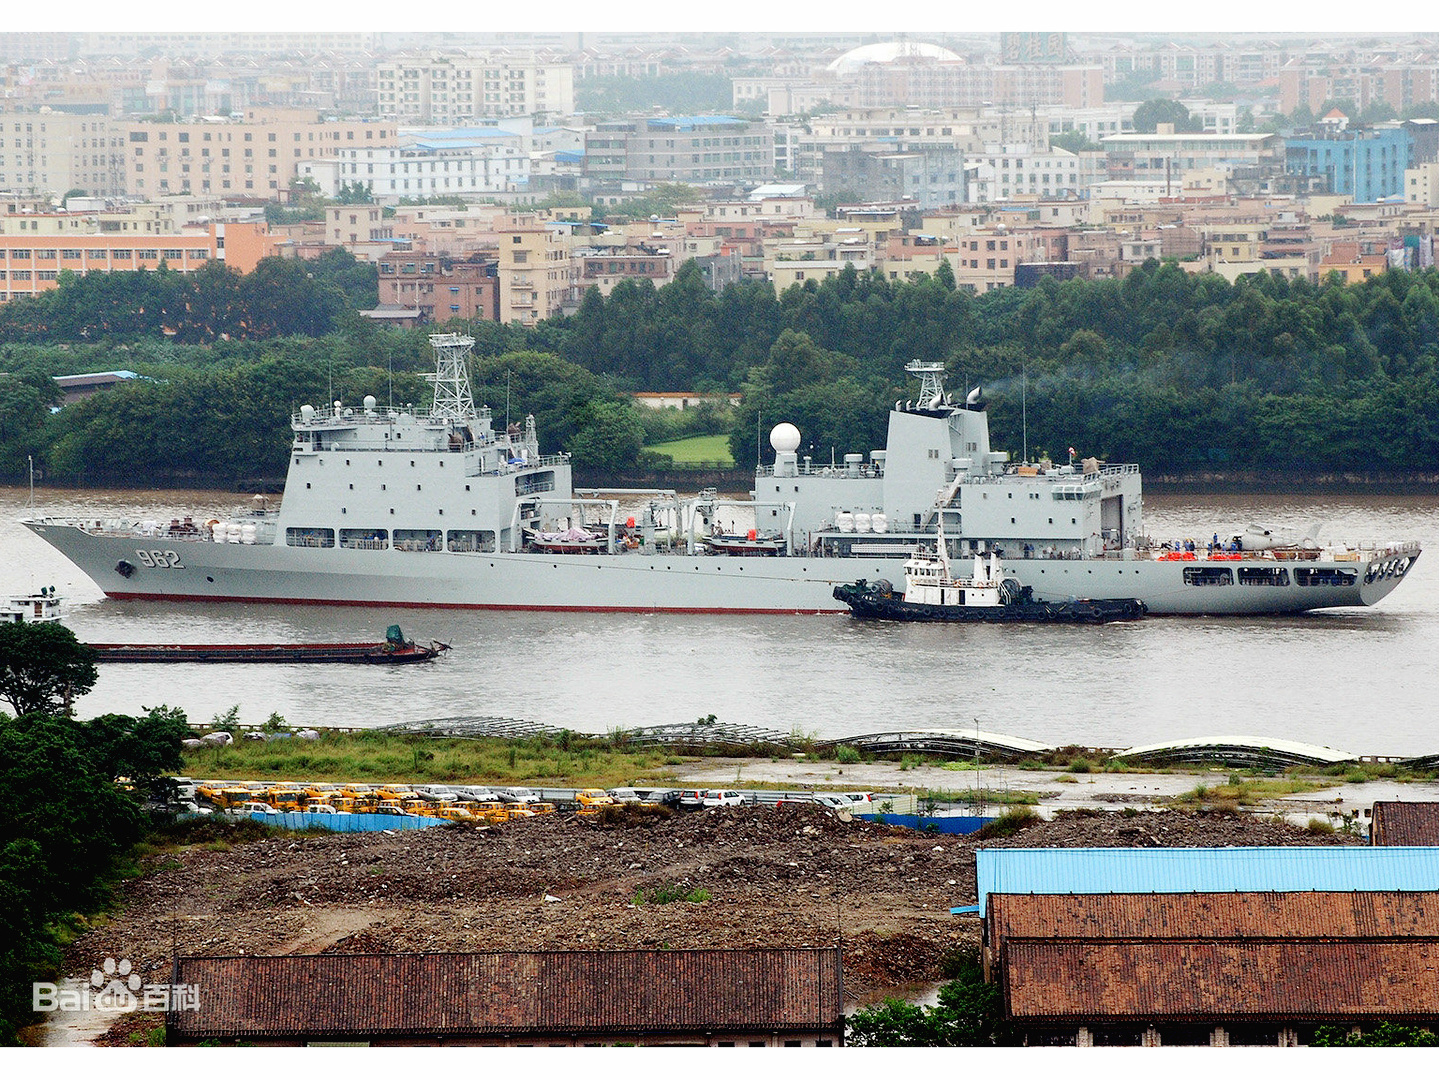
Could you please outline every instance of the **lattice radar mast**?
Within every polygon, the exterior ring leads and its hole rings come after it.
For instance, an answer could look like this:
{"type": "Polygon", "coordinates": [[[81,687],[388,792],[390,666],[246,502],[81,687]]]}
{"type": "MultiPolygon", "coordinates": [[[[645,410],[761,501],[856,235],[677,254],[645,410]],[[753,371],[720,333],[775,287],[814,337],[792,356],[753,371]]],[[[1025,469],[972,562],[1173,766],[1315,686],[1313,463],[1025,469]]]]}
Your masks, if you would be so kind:
{"type": "Polygon", "coordinates": [[[430,335],[429,340],[434,352],[436,364],[436,373],[425,375],[426,379],[434,384],[434,399],[430,417],[465,423],[475,419],[476,414],[468,376],[468,360],[475,341],[472,337],[453,333],[430,335]]]}
{"type": "Polygon", "coordinates": [[[935,409],[950,402],[943,389],[944,374],[945,368],[943,363],[935,362],[927,362],[916,359],[906,365],[906,372],[919,377],[922,381],[917,403],[925,408],[935,409]]]}

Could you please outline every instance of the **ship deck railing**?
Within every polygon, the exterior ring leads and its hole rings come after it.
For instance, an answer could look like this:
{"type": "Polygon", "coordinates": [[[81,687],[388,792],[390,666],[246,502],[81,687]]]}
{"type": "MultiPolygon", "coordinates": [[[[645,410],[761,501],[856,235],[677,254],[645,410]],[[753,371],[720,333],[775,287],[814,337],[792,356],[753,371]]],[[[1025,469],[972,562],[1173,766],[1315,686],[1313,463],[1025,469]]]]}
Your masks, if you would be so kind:
{"type": "MultiPolygon", "coordinates": [[[[795,476],[861,479],[869,479],[884,478],[884,466],[872,463],[856,466],[848,466],[844,464],[822,465],[801,462],[796,465],[795,476]]],[[[774,466],[757,466],[755,475],[759,478],[775,477],[774,466]]],[[[782,478],[792,474],[784,473],[782,478]]]]}

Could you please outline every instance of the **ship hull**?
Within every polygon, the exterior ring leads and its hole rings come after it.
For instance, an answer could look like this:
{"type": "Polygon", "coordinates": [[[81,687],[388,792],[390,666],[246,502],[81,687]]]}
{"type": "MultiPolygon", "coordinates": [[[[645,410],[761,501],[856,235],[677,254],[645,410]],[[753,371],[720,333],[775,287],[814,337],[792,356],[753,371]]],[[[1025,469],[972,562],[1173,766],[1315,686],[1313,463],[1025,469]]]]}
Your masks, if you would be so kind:
{"type": "MultiPolygon", "coordinates": [[[[903,557],[872,556],[845,558],[780,557],[759,559],[673,554],[576,555],[378,551],[303,548],[150,538],[91,532],[72,524],[49,520],[24,523],[78,566],[111,598],[127,600],[241,601],[328,605],[576,611],[796,614],[845,612],[849,609],[832,595],[835,586],[866,579],[903,577],[903,557]]],[[[1274,568],[1277,562],[1259,558],[1225,562],[1237,579],[1228,585],[1189,585],[1184,570],[1210,564],[1134,559],[1001,560],[1003,575],[1031,588],[1037,601],[1062,602],[1077,597],[1140,600],[1151,614],[1258,615],[1372,605],[1395,588],[1413,566],[1419,548],[1411,547],[1366,562],[1288,561],[1285,586],[1240,584],[1241,568],[1274,568]],[[1343,584],[1328,583],[1339,569],[1343,584]]]]}

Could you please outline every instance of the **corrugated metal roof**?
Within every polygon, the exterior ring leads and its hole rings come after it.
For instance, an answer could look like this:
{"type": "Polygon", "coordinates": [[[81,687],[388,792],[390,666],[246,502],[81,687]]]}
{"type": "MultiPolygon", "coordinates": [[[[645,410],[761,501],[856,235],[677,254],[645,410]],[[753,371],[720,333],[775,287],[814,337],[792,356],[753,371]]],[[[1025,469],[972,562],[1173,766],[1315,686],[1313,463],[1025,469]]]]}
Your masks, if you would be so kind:
{"type": "Polygon", "coordinates": [[[1317,846],[1313,847],[985,849],[976,852],[977,889],[982,915],[990,893],[1123,893],[1349,891],[1435,891],[1440,888],[1440,852],[1434,847],[1317,846]]]}
{"type": "Polygon", "coordinates": [[[1368,1018],[1433,1018],[1437,1010],[1437,943],[1427,942],[1342,941],[1198,942],[1065,942],[1018,940],[1006,944],[1001,958],[1007,1010],[1013,1018],[1120,1021],[1353,1020],[1368,1018]]]}
{"type": "Polygon", "coordinates": [[[594,1032],[829,1029],[844,1022],[839,948],[736,950],[655,950],[434,954],[181,957],[178,982],[199,987],[199,1009],[173,1012],[167,1020],[181,1038],[314,1037],[318,1034],[449,1036],[549,1031],[594,1032]]]}
{"type": "Polygon", "coordinates": [[[1114,754],[1115,758],[1154,760],[1188,760],[1203,759],[1205,755],[1220,757],[1239,754],[1269,756],[1289,762],[1335,764],[1356,760],[1356,754],[1330,747],[1262,736],[1232,735],[1216,735],[1131,747],[1114,754]]]}
{"type": "Polygon", "coordinates": [[[993,948],[1010,938],[1166,939],[1307,938],[1435,938],[1440,930],[1440,893],[1432,892],[1264,892],[1109,894],[995,894],[990,897],[986,935],[993,948]]]}

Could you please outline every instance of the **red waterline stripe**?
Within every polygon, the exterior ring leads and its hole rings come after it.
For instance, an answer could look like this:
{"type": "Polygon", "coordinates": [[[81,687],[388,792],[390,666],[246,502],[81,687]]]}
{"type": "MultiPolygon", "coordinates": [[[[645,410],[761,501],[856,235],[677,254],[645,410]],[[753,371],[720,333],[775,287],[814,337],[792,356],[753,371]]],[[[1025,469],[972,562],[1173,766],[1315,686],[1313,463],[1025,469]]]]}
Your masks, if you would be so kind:
{"type": "Polygon", "coordinates": [[[117,600],[222,602],[364,607],[516,611],[595,612],[733,615],[818,615],[849,614],[846,609],[741,608],[578,605],[471,604],[461,603],[256,597],[180,595],[141,593],[107,592],[105,596],[117,600]]]}

